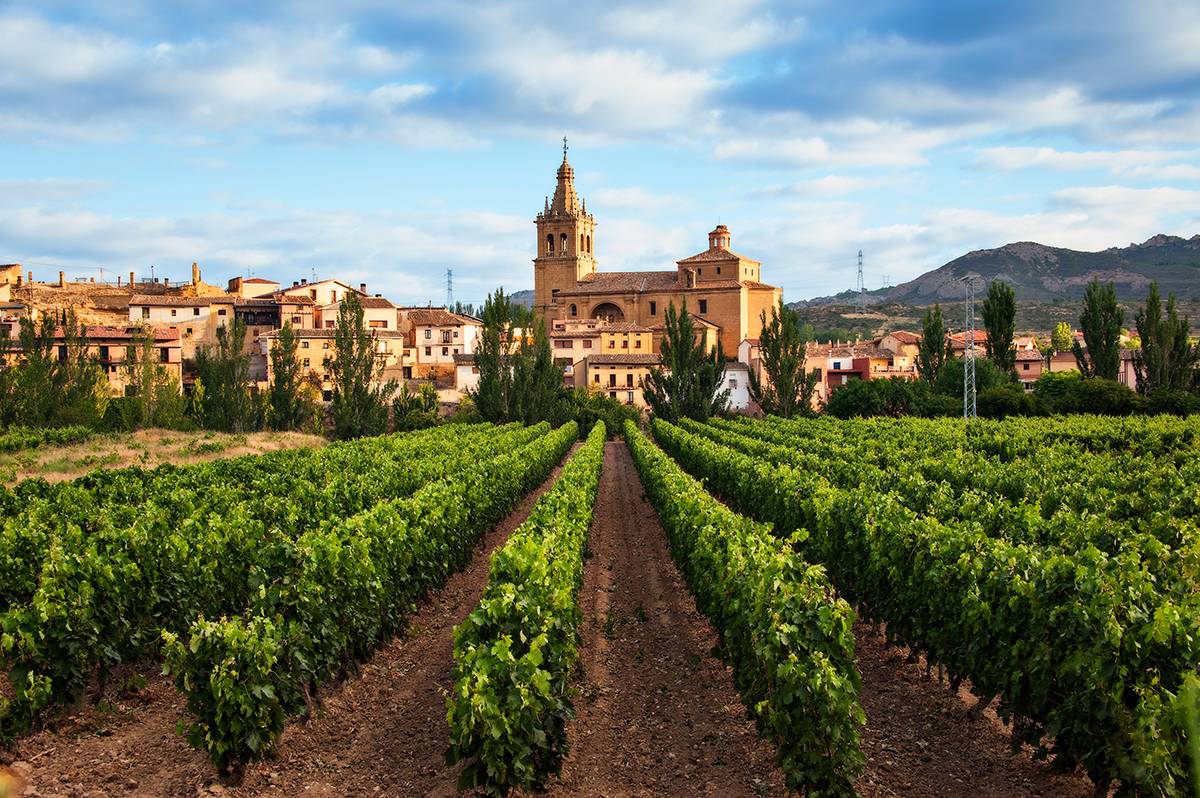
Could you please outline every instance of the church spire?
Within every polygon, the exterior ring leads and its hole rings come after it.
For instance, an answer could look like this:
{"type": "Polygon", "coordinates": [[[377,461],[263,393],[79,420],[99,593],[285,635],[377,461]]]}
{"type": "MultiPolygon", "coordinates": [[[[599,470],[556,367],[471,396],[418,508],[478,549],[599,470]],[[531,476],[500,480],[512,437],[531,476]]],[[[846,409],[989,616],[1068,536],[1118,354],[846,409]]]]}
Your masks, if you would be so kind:
{"type": "Polygon", "coordinates": [[[557,172],[557,185],[550,206],[551,211],[562,214],[573,215],[579,211],[579,199],[574,186],[574,171],[567,159],[567,144],[564,136],[563,160],[557,172]]]}

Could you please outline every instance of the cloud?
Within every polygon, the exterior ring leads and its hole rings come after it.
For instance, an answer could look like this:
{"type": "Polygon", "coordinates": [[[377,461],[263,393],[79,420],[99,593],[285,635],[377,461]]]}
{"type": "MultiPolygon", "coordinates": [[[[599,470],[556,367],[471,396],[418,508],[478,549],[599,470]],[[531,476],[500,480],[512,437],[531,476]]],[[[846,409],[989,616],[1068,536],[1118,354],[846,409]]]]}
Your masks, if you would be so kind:
{"type": "Polygon", "coordinates": [[[680,209],[688,204],[685,198],[673,195],[654,193],[639,185],[629,187],[612,187],[597,190],[591,193],[593,204],[592,212],[601,214],[634,210],[649,213],[659,213],[665,210],[680,209]]]}
{"type": "Polygon", "coordinates": [[[100,193],[111,190],[112,185],[106,181],[50,178],[22,179],[0,180],[0,207],[18,206],[48,202],[63,203],[88,197],[100,193]]]}

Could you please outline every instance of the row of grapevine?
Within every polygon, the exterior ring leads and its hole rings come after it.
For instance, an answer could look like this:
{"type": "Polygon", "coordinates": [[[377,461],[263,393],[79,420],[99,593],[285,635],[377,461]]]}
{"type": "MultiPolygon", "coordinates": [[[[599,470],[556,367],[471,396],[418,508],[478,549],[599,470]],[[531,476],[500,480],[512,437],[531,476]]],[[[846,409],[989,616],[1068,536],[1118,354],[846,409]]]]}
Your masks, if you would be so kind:
{"type": "MultiPolygon", "coordinates": [[[[117,664],[159,656],[161,630],[183,631],[200,615],[214,617],[242,610],[271,580],[272,563],[288,557],[298,537],[376,504],[382,498],[403,496],[458,469],[528,442],[549,429],[544,425],[526,430],[515,426],[496,434],[470,428],[448,429],[438,437],[422,436],[417,450],[400,435],[331,449],[323,470],[317,463],[299,471],[313,481],[312,491],[295,490],[296,509],[287,508],[288,496],[246,493],[241,487],[213,486],[208,493],[229,492],[235,499],[202,501],[185,513],[176,512],[182,487],[165,497],[162,504],[147,500],[131,518],[124,508],[109,508],[114,521],[99,523],[90,534],[72,526],[51,535],[29,600],[11,605],[0,617],[0,651],[15,698],[0,700],[0,738],[23,732],[42,707],[71,701],[98,678],[101,692],[108,669],[117,664]]],[[[278,474],[278,481],[294,484],[289,474],[278,474]]]]}
{"type": "Polygon", "coordinates": [[[577,594],[582,580],[584,553],[602,466],[606,433],[604,422],[597,422],[585,443],[564,468],[554,487],[540,498],[527,520],[492,557],[488,583],[480,604],[455,630],[453,689],[447,701],[447,717],[452,732],[448,761],[467,761],[459,781],[459,789],[482,789],[501,796],[513,788],[540,788],[551,774],[558,772],[566,749],[566,722],[573,714],[568,685],[578,659],[580,613],[577,594]]]}
{"type": "Polygon", "coordinates": [[[806,528],[808,536],[799,549],[827,566],[834,581],[869,619],[886,621],[889,634],[947,668],[955,685],[967,677],[983,702],[998,696],[1000,716],[1014,724],[1014,736],[1068,767],[1081,763],[1100,786],[1119,781],[1121,794],[1184,795],[1188,789],[1181,689],[1200,663],[1200,596],[1193,590],[1165,595],[1138,548],[1108,554],[1089,544],[1075,551],[1013,542],[984,534],[976,525],[943,522],[918,513],[873,479],[862,486],[840,487],[815,474],[764,462],[717,441],[656,421],[655,436],[689,471],[705,479],[733,505],[756,517],[806,528]]]}
{"type": "Polygon", "coordinates": [[[57,428],[44,428],[12,427],[0,436],[0,453],[9,453],[42,446],[65,445],[83,442],[96,433],[92,428],[79,425],[57,428]]]}
{"type": "Polygon", "coordinates": [[[329,504],[366,506],[390,495],[394,487],[390,479],[405,479],[407,461],[425,456],[443,440],[472,440],[489,434],[485,428],[449,427],[337,444],[319,449],[296,449],[180,467],[101,469],[71,482],[51,486],[39,479],[22,482],[15,490],[22,495],[20,512],[0,521],[0,611],[15,603],[29,600],[37,585],[37,576],[52,541],[63,534],[113,534],[144,521],[150,514],[163,526],[178,526],[209,514],[223,514],[239,503],[268,527],[294,528],[322,515],[329,504]],[[366,473],[357,466],[364,462],[377,462],[378,468],[366,473]]]}
{"type": "Polygon", "coordinates": [[[808,564],[786,543],[773,536],[771,527],[737,515],[707,493],[702,485],[686,474],[630,422],[626,422],[625,436],[650,500],[667,530],[672,554],[696,598],[697,605],[721,634],[723,651],[733,667],[736,685],[761,732],[778,746],[778,761],[790,786],[811,796],[854,795],[852,781],[866,762],[859,746],[858,728],[866,719],[858,700],[860,682],[854,661],[853,609],[836,596],[822,568],[808,564]]]}
{"type": "Polygon", "coordinates": [[[282,551],[243,614],[214,621],[201,617],[183,635],[165,631],[166,671],[173,674],[194,718],[187,733],[192,744],[206,751],[217,766],[236,770],[269,752],[289,716],[305,708],[319,684],[340,674],[402,628],[417,599],[463,566],[483,531],[507,514],[520,497],[541,482],[578,436],[573,422],[522,446],[502,445],[493,448],[491,458],[476,450],[477,464],[463,464],[444,479],[426,485],[408,498],[379,504],[354,517],[307,532],[282,551]]]}

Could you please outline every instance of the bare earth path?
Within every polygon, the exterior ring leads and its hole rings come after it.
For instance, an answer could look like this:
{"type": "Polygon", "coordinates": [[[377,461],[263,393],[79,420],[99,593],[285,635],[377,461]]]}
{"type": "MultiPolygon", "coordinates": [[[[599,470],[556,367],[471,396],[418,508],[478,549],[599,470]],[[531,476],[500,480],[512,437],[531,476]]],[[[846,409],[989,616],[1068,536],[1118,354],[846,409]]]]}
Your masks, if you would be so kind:
{"type": "Polygon", "coordinates": [[[20,755],[31,766],[29,795],[98,798],[113,796],[190,796],[216,794],[235,796],[400,796],[453,795],[458,770],[446,767],[442,756],[449,742],[443,691],[449,688],[453,628],[476,606],[486,583],[490,554],[524,521],[536,500],[556,481],[561,467],[556,467],[550,477],[485,537],[470,564],[418,609],[411,622],[409,634],[382,647],[360,673],[328,693],[323,710],[310,723],[291,722],[280,740],[277,759],[250,766],[239,789],[215,786],[215,770],[203,754],[193,749],[173,731],[177,721],[186,714],[183,700],[167,680],[158,677],[142,692],[142,699],[111,715],[89,711],[59,731],[38,734],[21,742],[20,755]]]}
{"type": "Polygon", "coordinates": [[[748,796],[784,794],[782,775],[773,762],[774,749],[759,738],[735,690],[727,667],[709,653],[717,638],[695,605],[667,550],[665,534],[651,506],[645,501],[640,481],[624,442],[610,442],[606,448],[603,474],[589,544],[594,556],[587,562],[579,600],[583,613],[581,694],[576,702],[578,717],[567,727],[572,747],[560,779],[550,783],[550,796],[748,796]]]}

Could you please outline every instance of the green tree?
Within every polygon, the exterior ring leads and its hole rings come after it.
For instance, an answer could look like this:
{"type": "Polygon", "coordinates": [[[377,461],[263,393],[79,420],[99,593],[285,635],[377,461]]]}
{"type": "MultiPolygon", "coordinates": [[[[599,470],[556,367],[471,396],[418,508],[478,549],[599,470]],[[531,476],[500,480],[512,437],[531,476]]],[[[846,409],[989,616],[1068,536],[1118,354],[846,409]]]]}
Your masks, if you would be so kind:
{"type": "Polygon", "coordinates": [[[327,369],[333,383],[332,412],[336,438],[346,439],[379,434],[387,431],[390,400],[398,389],[397,380],[383,380],[384,364],[377,351],[377,338],[365,327],[362,307],[356,295],[352,293],[340,305],[335,331],[333,358],[326,359],[327,369]]]}
{"type": "Polygon", "coordinates": [[[501,288],[486,299],[482,314],[483,328],[476,345],[475,364],[479,371],[479,382],[471,397],[483,419],[495,422],[516,421],[535,423],[543,420],[558,421],[567,413],[563,384],[563,369],[554,361],[544,323],[532,310],[512,301],[501,288]]]}
{"type": "Polygon", "coordinates": [[[749,371],[750,391],[765,412],[786,418],[812,412],[812,399],[819,375],[817,371],[806,372],[806,352],[809,339],[800,324],[798,314],[781,302],[773,308],[769,323],[764,310],[761,314],[760,354],[766,378],[765,385],[754,368],[749,371]]]}
{"type": "Polygon", "coordinates": [[[923,330],[922,339],[919,345],[916,365],[920,377],[930,383],[934,383],[946,362],[952,358],[952,346],[944,322],[940,304],[935,304],[932,309],[927,309],[923,318],[923,330]]]}
{"type": "Polygon", "coordinates": [[[1058,352],[1064,352],[1070,350],[1073,340],[1073,335],[1069,323],[1065,322],[1059,322],[1052,333],[1051,340],[1053,351],[1058,352]]]}
{"type": "Polygon", "coordinates": [[[27,426],[57,426],[80,425],[96,427],[103,419],[108,397],[108,379],[88,349],[89,345],[85,327],[80,324],[72,308],[60,313],[45,313],[37,323],[27,317],[20,320],[17,344],[21,362],[11,367],[7,379],[13,400],[10,412],[14,419],[27,426]]]}
{"type": "Polygon", "coordinates": [[[1015,322],[1015,293],[1011,286],[999,280],[992,280],[982,306],[982,318],[986,333],[985,345],[988,358],[996,364],[1001,371],[1015,375],[1016,354],[1014,346],[1015,322]]]}
{"type": "Polygon", "coordinates": [[[725,358],[720,341],[712,351],[706,351],[696,334],[685,302],[677,313],[673,302],[669,304],[664,319],[664,337],[661,345],[662,365],[651,368],[643,383],[643,392],[654,414],[668,421],[676,421],[683,417],[700,420],[725,411],[728,405],[729,391],[721,388],[724,380],[725,358]]]}
{"type": "Polygon", "coordinates": [[[1087,378],[1095,377],[1115,381],[1118,377],[1120,361],[1119,343],[1124,314],[1117,302],[1115,287],[1111,282],[1103,285],[1093,278],[1085,290],[1083,309],[1079,321],[1086,348],[1080,346],[1078,341],[1073,342],[1072,347],[1080,373],[1087,378]]]}
{"type": "Polygon", "coordinates": [[[200,422],[205,428],[229,432],[244,432],[250,430],[253,414],[250,392],[249,356],[243,352],[246,329],[244,320],[235,316],[229,323],[216,329],[216,346],[204,346],[197,351],[196,366],[198,377],[203,385],[200,401],[201,415],[200,422]]]}
{"type": "Polygon", "coordinates": [[[1188,317],[1179,317],[1174,294],[1169,296],[1164,317],[1159,289],[1155,281],[1152,285],[1144,305],[1135,315],[1135,323],[1142,347],[1132,353],[1138,393],[1149,395],[1161,390],[1186,390],[1190,385],[1200,354],[1200,345],[1193,346],[1190,341],[1188,317]]]}
{"type": "Polygon", "coordinates": [[[122,365],[126,379],[126,392],[130,426],[176,428],[183,424],[186,410],[186,401],[182,395],[179,382],[163,365],[158,353],[152,327],[142,327],[135,333],[126,349],[126,358],[122,365]]]}
{"type": "Polygon", "coordinates": [[[298,341],[290,322],[285,322],[270,350],[272,380],[269,392],[269,407],[268,414],[269,426],[276,430],[295,430],[307,428],[310,424],[315,410],[315,404],[308,395],[310,390],[306,382],[298,354],[298,341]]]}
{"type": "Polygon", "coordinates": [[[413,393],[406,383],[401,385],[400,392],[393,402],[392,414],[394,431],[407,431],[420,429],[436,425],[439,420],[439,397],[433,385],[429,383],[421,383],[418,390],[413,393]]]}

